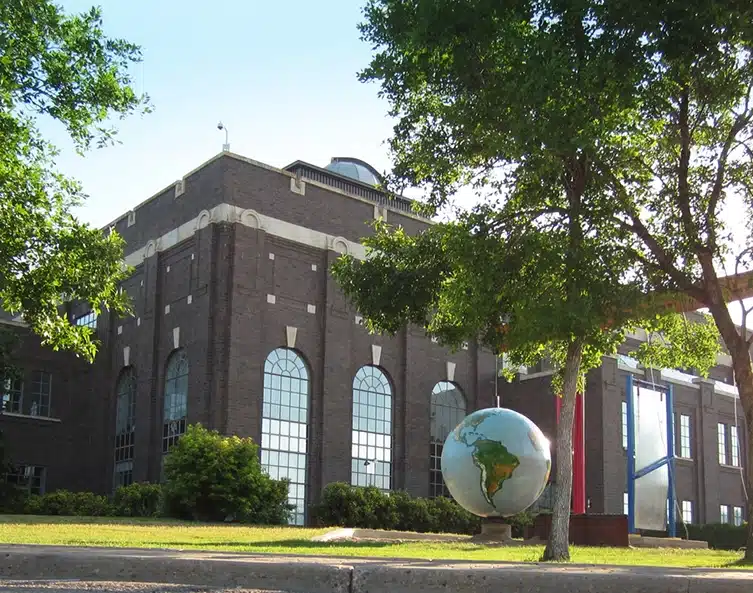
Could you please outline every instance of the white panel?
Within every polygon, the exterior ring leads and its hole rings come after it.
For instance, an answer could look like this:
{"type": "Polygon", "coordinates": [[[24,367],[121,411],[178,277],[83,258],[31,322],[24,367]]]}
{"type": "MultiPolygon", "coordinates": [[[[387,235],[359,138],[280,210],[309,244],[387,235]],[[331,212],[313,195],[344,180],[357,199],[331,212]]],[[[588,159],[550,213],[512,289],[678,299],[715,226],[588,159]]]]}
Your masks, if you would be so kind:
{"type": "Polygon", "coordinates": [[[173,345],[175,349],[179,348],[180,344],[180,329],[181,328],[177,327],[173,329],[173,345]]]}
{"type": "MultiPolygon", "coordinates": [[[[667,455],[667,432],[666,397],[664,393],[643,387],[636,387],[634,391],[635,397],[635,427],[636,437],[635,467],[638,471],[667,455]]],[[[635,525],[637,529],[660,530],[666,529],[666,509],[668,489],[668,469],[666,465],[636,480],[635,487],[635,525]]]]}
{"type": "Polygon", "coordinates": [[[125,367],[129,366],[130,362],[130,347],[127,346],[123,348],[124,367],[125,365],[125,367]]]}

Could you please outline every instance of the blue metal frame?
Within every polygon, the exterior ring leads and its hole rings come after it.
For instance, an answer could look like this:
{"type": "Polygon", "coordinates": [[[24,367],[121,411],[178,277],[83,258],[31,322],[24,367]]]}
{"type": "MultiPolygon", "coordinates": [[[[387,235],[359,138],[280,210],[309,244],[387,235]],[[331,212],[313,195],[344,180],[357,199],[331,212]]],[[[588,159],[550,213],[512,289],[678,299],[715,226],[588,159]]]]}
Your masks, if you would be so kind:
{"type": "Polygon", "coordinates": [[[628,373],[626,385],[627,419],[627,481],[628,503],[628,533],[635,533],[635,480],[667,464],[668,470],[668,488],[667,499],[669,507],[668,528],[668,535],[674,538],[676,534],[676,522],[674,492],[674,468],[675,450],[673,388],[671,384],[666,387],[651,384],[652,389],[658,389],[665,390],[666,398],[667,422],[667,455],[643,468],[636,471],[635,462],[635,410],[634,387],[636,382],[632,374],[628,373]]]}

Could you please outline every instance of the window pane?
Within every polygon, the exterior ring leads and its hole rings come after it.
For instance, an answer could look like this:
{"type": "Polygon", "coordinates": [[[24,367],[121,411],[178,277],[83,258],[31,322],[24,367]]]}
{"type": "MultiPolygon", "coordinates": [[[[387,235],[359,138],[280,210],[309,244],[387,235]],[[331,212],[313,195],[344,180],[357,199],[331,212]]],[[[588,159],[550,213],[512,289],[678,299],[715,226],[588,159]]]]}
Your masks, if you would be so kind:
{"type": "Polygon", "coordinates": [[[302,358],[293,350],[285,348],[278,348],[270,353],[265,362],[263,400],[262,439],[262,463],[270,476],[288,477],[290,481],[288,502],[296,507],[291,521],[297,525],[304,525],[306,510],[306,441],[308,414],[309,388],[309,374],[308,369],[302,358]]]}
{"type": "Polygon", "coordinates": [[[12,380],[8,379],[3,386],[2,407],[2,411],[10,413],[22,413],[23,380],[19,379],[12,380]]]}
{"type": "Polygon", "coordinates": [[[739,443],[737,426],[732,425],[728,428],[730,428],[730,455],[731,465],[738,467],[740,466],[740,458],[739,443]]]}
{"type": "Polygon", "coordinates": [[[51,389],[51,374],[44,371],[34,371],[32,374],[31,389],[29,395],[28,404],[24,403],[24,413],[34,416],[50,417],[51,389]]]}
{"type": "Polygon", "coordinates": [[[359,369],[354,378],[353,385],[353,397],[352,442],[360,445],[353,450],[351,484],[356,485],[369,485],[385,490],[391,489],[391,461],[392,457],[391,440],[392,424],[392,391],[390,382],[384,372],[374,366],[364,366],[359,369]],[[359,404],[356,402],[368,402],[359,404]]]}
{"type": "Polygon", "coordinates": [[[165,381],[163,409],[163,453],[167,453],[185,432],[186,428],[188,379],[189,365],[186,350],[181,348],[173,352],[168,361],[165,381]]]}
{"type": "Polygon", "coordinates": [[[441,470],[441,457],[443,445],[449,433],[462,421],[466,414],[466,403],[465,398],[458,386],[450,382],[441,381],[433,388],[431,396],[430,417],[431,421],[429,450],[430,458],[429,492],[431,497],[443,496],[450,497],[450,493],[443,480],[441,470]]]}
{"type": "Polygon", "coordinates": [[[690,416],[681,413],[680,418],[680,457],[688,459],[692,458],[691,441],[691,433],[690,416]]]}
{"type": "Polygon", "coordinates": [[[116,418],[114,454],[115,462],[113,485],[115,489],[132,483],[133,475],[133,465],[135,438],[135,414],[137,383],[135,372],[131,366],[122,371],[116,387],[116,418]]]}
{"type": "Polygon", "coordinates": [[[727,455],[726,436],[726,425],[722,423],[718,423],[718,460],[721,465],[727,465],[728,461],[727,455]]]}
{"type": "Polygon", "coordinates": [[[729,523],[730,518],[729,515],[729,506],[725,505],[720,505],[720,523],[725,524],[729,523]]]}
{"type": "Polygon", "coordinates": [[[693,524],[693,505],[692,501],[682,501],[682,519],[685,524],[693,524]]]}

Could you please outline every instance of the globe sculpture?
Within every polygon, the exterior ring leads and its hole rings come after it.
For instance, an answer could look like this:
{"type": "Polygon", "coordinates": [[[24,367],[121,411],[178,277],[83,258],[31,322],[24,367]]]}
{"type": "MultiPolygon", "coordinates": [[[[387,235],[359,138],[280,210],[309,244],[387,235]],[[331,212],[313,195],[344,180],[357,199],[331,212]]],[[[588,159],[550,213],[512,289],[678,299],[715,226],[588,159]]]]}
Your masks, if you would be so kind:
{"type": "Polygon", "coordinates": [[[526,417],[512,410],[503,408],[489,408],[474,412],[466,417],[448,436],[444,445],[441,460],[441,471],[450,493],[457,503],[475,515],[483,517],[508,517],[524,511],[540,497],[547,483],[551,469],[550,443],[538,427],[526,417]]]}

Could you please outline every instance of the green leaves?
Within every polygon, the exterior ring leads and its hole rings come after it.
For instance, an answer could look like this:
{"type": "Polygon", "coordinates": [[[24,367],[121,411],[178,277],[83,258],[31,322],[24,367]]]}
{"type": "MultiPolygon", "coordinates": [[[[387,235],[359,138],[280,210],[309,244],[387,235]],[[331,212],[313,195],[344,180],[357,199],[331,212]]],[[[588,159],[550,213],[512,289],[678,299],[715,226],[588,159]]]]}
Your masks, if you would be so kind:
{"type": "Polygon", "coordinates": [[[97,313],[105,309],[119,315],[129,312],[128,300],[118,286],[128,273],[122,263],[123,241],[114,231],[106,235],[76,220],[71,210],[85,198],[80,185],[54,169],[56,150],[37,133],[36,117],[52,117],[65,126],[78,151],[113,141],[114,131],[105,124],[115,114],[123,117],[141,108],[148,109],[147,97],[138,97],[130,85],[128,66],[140,59],[139,48],[125,41],[104,37],[99,9],[77,16],[68,16],[47,0],[8,0],[0,6],[0,298],[4,310],[21,315],[47,346],[69,349],[91,361],[97,350],[90,328],[71,326],[61,307],[67,300],[88,302],[97,313]]]}

